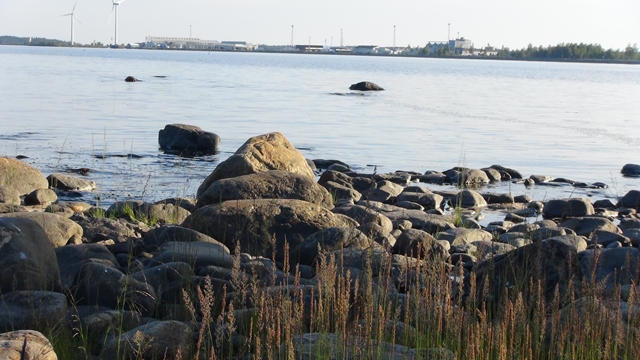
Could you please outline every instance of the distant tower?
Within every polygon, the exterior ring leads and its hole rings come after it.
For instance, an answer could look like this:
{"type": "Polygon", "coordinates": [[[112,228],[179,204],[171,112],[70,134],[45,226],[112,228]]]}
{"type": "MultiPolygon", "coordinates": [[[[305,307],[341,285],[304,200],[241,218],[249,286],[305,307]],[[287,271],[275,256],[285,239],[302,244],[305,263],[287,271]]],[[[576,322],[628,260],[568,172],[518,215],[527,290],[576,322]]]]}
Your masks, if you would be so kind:
{"type": "Polygon", "coordinates": [[[450,27],[451,23],[448,23],[448,41],[450,41],[450,27]]]}
{"type": "Polygon", "coordinates": [[[294,44],[294,25],[291,25],[291,45],[293,48],[294,44]]]}
{"type": "Polygon", "coordinates": [[[345,46],[343,44],[343,29],[339,29],[341,30],[341,34],[340,45],[341,47],[345,46]]]}
{"type": "Polygon", "coordinates": [[[394,29],[393,36],[393,47],[395,50],[396,46],[396,25],[394,25],[393,28],[394,29]]]}
{"type": "Polygon", "coordinates": [[[333,47],[333,37],[332,35],[331,40],[330,47],[333,47]]]}

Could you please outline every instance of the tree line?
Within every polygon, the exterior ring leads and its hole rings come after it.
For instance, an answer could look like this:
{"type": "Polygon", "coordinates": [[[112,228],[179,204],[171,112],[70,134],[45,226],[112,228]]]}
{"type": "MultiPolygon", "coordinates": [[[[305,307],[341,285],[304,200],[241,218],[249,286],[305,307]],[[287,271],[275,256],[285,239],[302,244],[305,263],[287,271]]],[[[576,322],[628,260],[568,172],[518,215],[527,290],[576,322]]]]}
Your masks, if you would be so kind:
{"type": "Polygon", "coordinates": [[[616,49],[604,49],[600,44],[568,43],[562,43],[554,46],[540,46],[536,47],[530,44],[525,48],[517,50],[511,50],[507,48],[500,49],[497,56],[500,57],[508,57],[520,59],[569,59],[573,60],[588,59],[597,60],[595,59],[616,60],[640,60],[640,54],[638,50],[637,44],[629,44],[624,50],[616,49]]]}

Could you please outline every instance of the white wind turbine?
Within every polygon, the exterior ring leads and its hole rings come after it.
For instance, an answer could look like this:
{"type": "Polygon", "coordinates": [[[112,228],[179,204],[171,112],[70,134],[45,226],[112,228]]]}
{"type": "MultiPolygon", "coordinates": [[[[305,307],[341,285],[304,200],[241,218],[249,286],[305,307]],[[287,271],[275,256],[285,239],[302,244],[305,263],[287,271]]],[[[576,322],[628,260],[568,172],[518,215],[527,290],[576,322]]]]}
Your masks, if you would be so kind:
{"type": "MultiPolygon", "coordinates": [[[[115,29],[114,42],[114,46],[117,46],[118,24],[118,6],[125,0],[121,0],[117,1],[111,0],[113,5],[112,6],[112,10],[111,14],[113,14],[115,9],[115,29]]],[[[110,14],[109,23],[110,21],[111,16],[110,14]]]]}
{"type": "Polygon", "coordinates": [[[71,46],[75,45],[74,44],[74,20],[78,20],[79,23],[81,23],[78,18],[74,14],[77,3],[77,1],[74,5],[72,12],[68,14],[61,15],[62,17],[66,16],[70,16],[71,22],[71,46]]]}

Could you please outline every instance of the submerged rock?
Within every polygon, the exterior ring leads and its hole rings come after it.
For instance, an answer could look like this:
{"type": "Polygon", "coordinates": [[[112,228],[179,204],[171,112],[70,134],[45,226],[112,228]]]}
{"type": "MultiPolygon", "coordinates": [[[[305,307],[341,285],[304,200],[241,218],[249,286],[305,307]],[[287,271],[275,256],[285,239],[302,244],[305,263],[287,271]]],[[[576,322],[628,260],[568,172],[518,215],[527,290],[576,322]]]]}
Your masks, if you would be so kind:
{"type": "Polygon", "coordinates": [[[213,154],[217,153],[220,142],[220,137],[214,133],[205,131],[196,126],[181,124],[169,124],[163,129],[159,131],[158,140],[160,148],[164,151],[188,156],[200,154],[213,154]]]}

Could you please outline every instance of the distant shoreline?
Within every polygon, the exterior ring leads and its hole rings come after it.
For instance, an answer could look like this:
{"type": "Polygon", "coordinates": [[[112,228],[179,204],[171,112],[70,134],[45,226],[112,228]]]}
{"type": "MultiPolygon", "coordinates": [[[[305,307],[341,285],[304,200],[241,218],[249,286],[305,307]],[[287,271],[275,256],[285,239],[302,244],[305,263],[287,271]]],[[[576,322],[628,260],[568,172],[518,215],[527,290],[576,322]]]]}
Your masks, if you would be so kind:
{"type": "MultiPolygon", "coordinates": [[[[609,64],[640,65],[640,60],[591,59],[574,59],[552,58],[521,58],[507,57],[485,56],[431,56],[407,55],[360,54],[342,53],[312,52],[297,52],[275,51],[245,51],[223,50],[174,49],[130,48],[120,47],[117,49],[128,50],[170,51],[210,52],[238,53],[273,54],[286,54],[309,55],[340,56],[374,57],[393,58],[410,58],[433,59],[450,59],[473,60],[487,60],[510,61],[539,62],[570,63],[609,64]]],[[[0,44],[0,46],[46,47],[63,48],[71,48],[73,47],[67,46],[39,45],[5,44],[0,44]]],[[[94,46],[74,46],[73,48],[85,48],[106,49],[110,47],[94,46]]]]}

